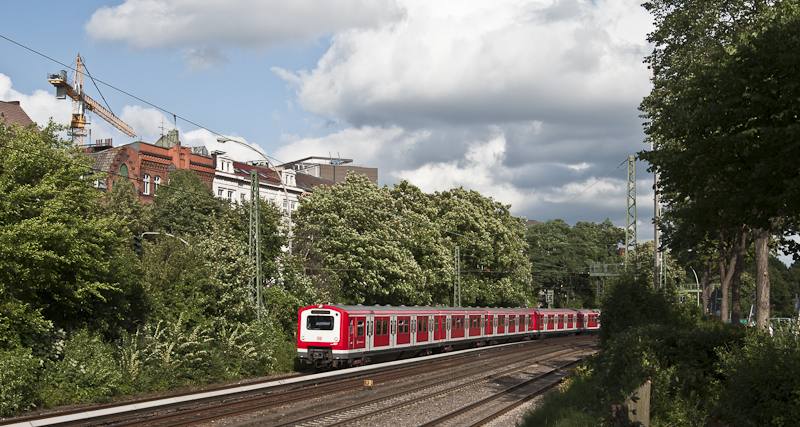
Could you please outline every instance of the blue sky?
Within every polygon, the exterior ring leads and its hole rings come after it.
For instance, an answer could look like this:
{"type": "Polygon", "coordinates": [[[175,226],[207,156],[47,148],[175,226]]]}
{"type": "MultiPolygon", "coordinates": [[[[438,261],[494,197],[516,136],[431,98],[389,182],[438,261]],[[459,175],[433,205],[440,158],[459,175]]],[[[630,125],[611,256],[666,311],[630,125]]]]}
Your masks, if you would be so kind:
{"type": "MultiPolygon", "coordinates": [[[[428,193],[463,186],[512,206],[512,213],[529,219],[601,222],[608,217],[618,226],[625,225],[626,169],[618,164],[645,147],[638,104],[649,89],[648,70],[641,60],[652,48],[645,42],[653,21],[636,0],[499,0],[471,1],[377,0],[281,1],[151,0],[54,2],[35,0],[5,4],[1,35],[71,66],[80,52],[92,76],[169,111],[162,111],[99,83],[100,92],[85,78],[85,92],[99,102],[107,101],[112,111],[136,130],[138,138],[152,143],[161,135],[161,127],[173,128],[173,113],[192,122],[177,120],[183,143],[230,151],[239,161],[257,158],[244,147],[217,144],[215,132],[249,143],[281,162],[314,155],[350,158],[358,165],[379,167],[379,183],[391,185],[405,178],[428,193]]],[[[70,102],[57,99],[45,76],[64,67],[0,38],[0,100],[19,100],[35,121],[68,122],[70,102]]],[[[642,162],[637,165],[639,241],[652,239],[652,177],[642,162]]],[[[115,146],[133,141],[94,115],[91,139],[113,138],[115,146]]]]}

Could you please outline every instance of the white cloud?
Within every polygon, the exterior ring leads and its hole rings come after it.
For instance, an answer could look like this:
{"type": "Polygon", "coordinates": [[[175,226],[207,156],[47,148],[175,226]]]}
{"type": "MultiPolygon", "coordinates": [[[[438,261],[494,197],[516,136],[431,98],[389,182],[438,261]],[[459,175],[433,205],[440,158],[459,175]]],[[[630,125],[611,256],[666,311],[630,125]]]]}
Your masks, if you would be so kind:
{"type": "Polygon", "coordinates": [[[573,0],[547,1],[501,0],[438,2],[407,0],[402,2],[406,13],[404,21],[372,28],[343,30],[333,35],[331,48],[311,71],[291,72],[273,67],[276,74],[297,87],[298,102],[306,109],[323,115],[340,116],[357,125],[401,123],[423,126],[433,123],[491,123],[530,120],[556,121],[583,116],[596,121],[625,106],[637,104],[649,87],[648,73],[642,59],[649,49],[644,39],[652,21],[636,0],[601,0],[594,2],[573,0]]]}
{"type": "Polygon", "coordinates": [[[71,119],[72,109],[72,104],[70,100],[58,100],[55,96],[55,89],[51,92],[41,90],[37,90],[31,95],[26,95],[12,89],[12,82],[10,78],[0,72],[0,100],[7,102],[12,101],[19,101],[21,107],[31,119],[39,125],[43,126],[47,124],[51,117],[56,124],[69,125],[71,119]]]}
{"type": "Polygon", "coordinates": [[[164,48],[171,49],[186,49],[190,51],[189,58],[206,63],[209,51],[218,58],[212,46],[234,46],[240,48],[262,50],[286,43],[304,43],[346,28],[367,28],[395,19],[402,14],[392,1],[346,0],[295,0],[291,1],[269,0],[127,0],[122,4],[111,7],[103,7],[95,11],[83,28],[96,41],[121,41],[136,49],[164,48]]]}
{"type": "Polygon", "coordinates": [[[134,129],[138,139],[154,142],[169,130],[175,127],[173,121],[157,110],[152,108],[144,108],[140,106],[131,106],[127,105],[123,108],[119,118],[134,129]]]}

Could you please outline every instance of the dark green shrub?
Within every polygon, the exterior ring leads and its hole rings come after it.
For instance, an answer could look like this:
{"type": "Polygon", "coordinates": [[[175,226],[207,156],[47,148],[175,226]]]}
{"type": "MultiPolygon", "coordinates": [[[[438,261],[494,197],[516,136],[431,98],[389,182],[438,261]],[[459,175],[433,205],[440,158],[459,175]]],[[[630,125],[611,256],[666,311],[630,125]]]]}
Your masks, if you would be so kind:
{"type": "Polygon", "coordinates": [[[719,352],[721,360],[719,374],[725,378],[714,413],[716,417],[732,425],[741,426],[800,426],[800,343],[794,334],[777,334],[773,337],[758,330],[750,330],[743,346],[727,348],[719,352]]]}
{"type": "Polygon", "coordinates": [[[716,401],[720,377],[717,370],[719,360],[717,349],[726,346],[736,346],[743,338],[745,330],[739,327],[717,323],[707,323],[692,329],[677,328],[671,325],[650,325],[633,328],[617,334],[606,342],[605,349],[588,362],[595,374],[594,380],[600,394],[605,397],[607,405],[620,403],[649,378],[652,382],[651,395],[651,417],[664,424],[681,425],[702,425],[709,411],[716,401]]]}

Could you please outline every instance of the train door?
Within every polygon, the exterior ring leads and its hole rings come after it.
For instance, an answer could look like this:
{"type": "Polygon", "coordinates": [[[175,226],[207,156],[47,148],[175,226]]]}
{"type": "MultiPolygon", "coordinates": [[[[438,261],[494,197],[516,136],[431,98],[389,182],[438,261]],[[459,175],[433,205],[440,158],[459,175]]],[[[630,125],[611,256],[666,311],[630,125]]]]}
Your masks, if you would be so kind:
{"type": "Polygon", "coordinates": [[[555,317],[554,315],[550,315],[548,316],[547,317],[547,330],[554,330],[555,328],[555,317]]]}
{"type": "Polygon", "coordinates": [[[567,317],[567,328],[569,329],[573,329],[574,327],[574,316],[573,314],[569,314],[567,317]]]}
{"type": "Polygon", "coordinates": [[[434,322],[433,328],[434,330],[434,341],[441,341],[445,339],[445,335],[442,328],[443,324],[443,316],[433,316],[434,322]]]}
{"type": "Polygon", "coordinates": [[[545,328],[545,316],[541,314],[539,314],[538,317],[538,330],[544,330],[545,328]]]}
{"type": "Polygon", "coordinates": [[[429,336],[428,331],[429,327],[428,322],[428,316],[417,316],[416,321],[416,342],[418,343],[427,342],[429,336]]]}
{"type": "Polygon", "coordinates": [[[506,331],[506,316],[502,315],[500,315],[498,317],[497,335],[504,334],[506,331]]]}
{"type": "Polygon", "coordinates": [[[364,349],[366,346],[366,317],[362,316],[350,317],[349,340],[349,349],[364,349]]]}
{"type": "Polygon", "coordinates": [[[512,333],[516,332],[516,317],[515,315],[512,315],[508,316],[508,323],[507,330],[508,328],[508,333],[512,333]]]}
{"type": "Polygon", "coordinates": [[[374,322],[373,343],[372,347],[388,347],[390,343],[389,336],[389,324],[390,318],[387,316],[377,317],[376,315],[374,322]]]}
{"type": "Polygon", "coordinates": [[[584,327],[584,316],[582,313],[578,313],[577,316],[577,329],[582,330],[584,327]]]}
{"type": "Polygon", "coordinates": [[[398,346],[402,345],[406,345],[411,343],[411,335],[410,330],[411,316],[397,316],[397,326],[396,343],[398,346]]]}
{"type": "Polygon", "coordinates": [[[562,314],[563,315],[558,315],[558,329],[563,330],[564,328],[564,315],[562,314]]]}
{"type": "Polygon", "coordinates": [[[493,335],[493,322],[494,316],[490,315],[485,315],[484,323],[484,334],[485,336],[489,336],[493,335]]]}
{"type": "Polygon", "coordinates": [[[469,315],[468,318],[468,332],[467,336],[472,337],[481,336],[481,315],[469,315]]]}

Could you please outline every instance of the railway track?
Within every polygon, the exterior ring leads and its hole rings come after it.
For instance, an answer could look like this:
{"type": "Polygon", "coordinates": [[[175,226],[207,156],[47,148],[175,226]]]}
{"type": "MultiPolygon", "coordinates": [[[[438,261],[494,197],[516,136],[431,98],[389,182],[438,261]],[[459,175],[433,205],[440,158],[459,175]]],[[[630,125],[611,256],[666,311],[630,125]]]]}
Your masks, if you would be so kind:
{"type": "Polygon", "coordinates": [[[268,415],[259,417],[258,425],[271,425],[285,423],[281,418],[279,408],[303,407],[314,401],[331,401],[332,397],[365,390],[364,381],[369,378],[375,387],[383,387],[417,377],[436,379],[443,383],[453,380],[451,372],[467,365],[472,373],[487,371],[501,359],[521,355],[527,357],[543,357],[544,352],[565,351],[566,347],[575,345],[574,339],[549,339],[546,344],[526,342],[414,359],[399,362],[306,376],[231,388],[221,388],[194,394],[187,394],[154,400],[116,405],[95,409],[92,417],[87,416],[90,412],[61,413],[56,417],[30,417],[26,419],[5,420],[0,426],[45,426],[74,427],[97,425],[135,427],[180,426],[197,425],[223,419],[236,419],[246,414],[259,413],[268,415]],[[133,407],[126,411],[119,410],[121,406],[133,407]]]}
{"type": "Polygon", "coordinates": [[[585,343],[576,349],[573,343],[556,346],[549,346],[528,352],[524,360],[501,366],[489,364],[480,368],[475,367],[468,372],[457,374],[448,373],[439,378],[418,380],[421,384],[409,384],[392,393],[379,395],[369,399],[354,398],[355,402],[347,405],[336,405],[336,408],[307,415],[278,421],[276,416],[268,416],[233,424],[238,427],[256,425],[312,427],[353,426],[390,426],[445,425],[460,426],[473,424],[470,420],[476,418],[489,421],[522,403],[528,396],[540,394],[555,384],[566,375],[565,368],[580,361],[590,346],[585,343]],[[480,388],[493,390],[488,397],[457,408],[438,418],[435,414],[441,413],[441,405],[431,402],[453,402],[468,394],[475,394],[474,390],[480,388]],[[510,381],[519,383],[496,391],[496,385],[510,381]],[[536,366],[545,372],[531,372],[531,366],[536,366]],[[518,381],[509,379],[516,376],[525,378],[518,381]]]}

